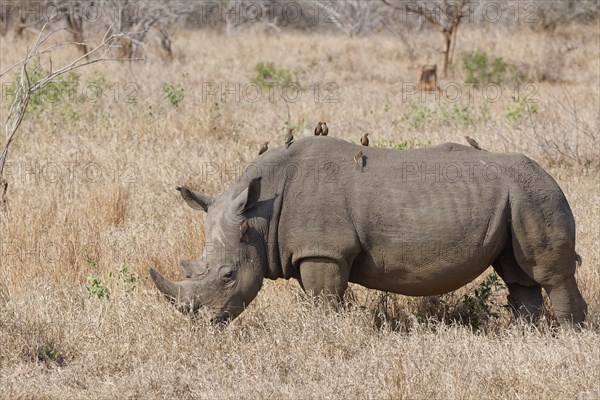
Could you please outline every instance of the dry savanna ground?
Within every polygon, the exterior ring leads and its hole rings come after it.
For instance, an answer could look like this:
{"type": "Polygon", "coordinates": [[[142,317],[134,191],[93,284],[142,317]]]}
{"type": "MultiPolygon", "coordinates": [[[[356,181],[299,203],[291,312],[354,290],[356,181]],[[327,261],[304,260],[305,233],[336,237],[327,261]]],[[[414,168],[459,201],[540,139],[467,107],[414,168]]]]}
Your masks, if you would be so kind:
{"type": "MultiPolygon", "coordinates": [[[[174,37],[174,60],[167,62],[151,51],[146,62],[98,64],[81,71],[74,96],[34,105],[28,113],[7,164],[8,206],[0,217],[0,398],[495,398],[599,399],[600,393],[599,148],[599,93],[600,45],[597,27],[567,26],[550,33],[494,27],[461,29],[456,49],[457,69],[440,84],[447,91],[422,98],[405,87],[419,75],[419,65],[439,62],[440,36],[424,31],[409,38],[417,45],[413,61],[396,36],[381,34],[365,38],[301,33],[266,34],[259,32],[228,37],[207,31],[181,32],[174,37]],[[199,256],[204,242],[203,215],[188,208],[174,189],[184,183],[210,194],[220,193],[234,178],[241,164],[253,160],[263,140],[282,145],[286,124],[296,127],[297,136],[308,136],[318,120],[327,120],[331,135],[355,142],[368,129],[373,144],[401,148],[463,140],[463,134],[475,137],[488,151],[519,151],[533,158],[551,173],[565,192],[577,221],[578,249],[584,260],[576,275],[583,295],[589,303],[588,325],[578,332],[553,328],[551,311],[537,327],[513,323],[505,306],[506,290],[491,283],[491,296],[481,302],[484,275],[465,288],[439,298],[410,298],[351,287],[348,308],[335,312],[310,304],[295,281],[268,281],[250,307],[226,329],[216,330],[202,317],[195,323],[172,308],[155,290],[146,271],[153,266],[175,280],[184,277],[176,262],[199,256]],[[525,74],[530,86],[501,85],[499,96],[463,85],[467,73],[461,66],[462,53],[476,51],[499,57],[525,74]],[[276,68],[288,70],[306,89],[295,101],[286,103],[280,91],[252,102],[249,93],[235,94],[256,76],[255,64],[273,62],[276,68]],[[235,92],[222,96],[220,84],[235,92]],[[449,90],[458,86],[464,90],[460,96],[449,90]]],[[[21,58],[32,37],[16,38],[9,35],[1,40],[1,71],[21,58]]],[[[52,56],[55,65],[76,55],[69,49],[52,56]]],[[[8,104],[3,92],[3,122],[8,104]]]]}

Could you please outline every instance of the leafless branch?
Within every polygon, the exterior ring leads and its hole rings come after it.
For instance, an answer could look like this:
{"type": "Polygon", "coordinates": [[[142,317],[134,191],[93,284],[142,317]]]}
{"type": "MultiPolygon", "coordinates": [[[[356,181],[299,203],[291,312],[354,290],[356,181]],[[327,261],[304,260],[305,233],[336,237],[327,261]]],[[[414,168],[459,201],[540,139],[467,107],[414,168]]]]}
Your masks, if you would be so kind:
{"type": "Polygon", "coordinates": [[[552,101],[565,111],[555,115],[542,117],[536,114],[529,104],[525,103],[526,109],[527,125],[521,136],[525,136],[529,143],[536,144],[550,163],[559,164],[577,165],[586,167],[598,165],[598,136],[589,132],[594,130],[598,131],[600,123],[600,112],[594,128],[589,127],[585,121],[579,117],[579,107],[572,95],[566,91],[559,96],[554,97],[552,101]]]}
{"type": "Polygon", "coordinates": [[[6,141],[0,155],[0,192],[4,194],[0,200],[0,205],[4,205],[6,201],[6,189],[8,184],[3,176],[4,169],[7,159],[10,146],[16,137],[30,101],[35,93],[64,74],[95,63],[109,61],[134,61],[138,59],[129,58],[125,59],[108,57],[110,50],[115,47],[114,39],[125,35],[121,33],[112,34],[110,27],[105,33],[100,43],[84,54],[56,69],[52,68],[43,78],[31,83],[28,67],[30,62],[34,58],[38,59],[43,54],[49,54],[57,47],[68,45],[68,43],[62,43],[55,45],[51,45],[43,49],[40,48],[54,35],[63,29],[48,30],[49,20],[42,27],[32,48],[27,50],[23,59],[6,70],[0,76],[4,75],[20,66],[20,74],[13,95],[14,96],[9,108],[6,120],[4,124],[6,141]]]}
{"type": "Polygon", "coordinates": [[[379,29],[385,24],[385,13],[381,12],[379,2],[356,0],[317,0],[316,5],[323,10],[337,29],[349,35],[366,34],[370,33],[379,29]]]}

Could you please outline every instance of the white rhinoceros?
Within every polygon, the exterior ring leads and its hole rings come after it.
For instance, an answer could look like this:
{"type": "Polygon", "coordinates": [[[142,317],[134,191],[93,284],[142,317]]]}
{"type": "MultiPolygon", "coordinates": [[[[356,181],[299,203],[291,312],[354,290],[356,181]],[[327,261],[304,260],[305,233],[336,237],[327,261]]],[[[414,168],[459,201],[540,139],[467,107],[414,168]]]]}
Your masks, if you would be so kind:
{"type": "Polygon", "coordinates": [[[256,158],[227,190],[215,198],[183,188],[178,188],[190,207],[206,211],[206,244],[203,256],[197,261],[181,261],[188,279],[180,282],[171,282],[151,268],[150,272],[158,289],[185,310],[194,311],[201,306],[207,307],[215,324],[234,318],[256,297],[264,279],[296,278],[305,292],[342,298],[349,281],[370,288],[413,296],[438,295],[457,289],[471,281],[492,265],[508,287],[510,304],[516,316],[537,319],[542,306],[541,288],[546,289],[559,320],[578,323],[585,319],[587,306],[578,289],[574,275],[578,256],[575,251],[575,222],[567,200],[556,182],[535,162],[520,154],[502,154],[476,150],[459,144],[449,143],[428,148],[402,151],[358,146],[332,137],[310,137],[297,140],[287,150],[282,147],[270,150],[256,158]]]}

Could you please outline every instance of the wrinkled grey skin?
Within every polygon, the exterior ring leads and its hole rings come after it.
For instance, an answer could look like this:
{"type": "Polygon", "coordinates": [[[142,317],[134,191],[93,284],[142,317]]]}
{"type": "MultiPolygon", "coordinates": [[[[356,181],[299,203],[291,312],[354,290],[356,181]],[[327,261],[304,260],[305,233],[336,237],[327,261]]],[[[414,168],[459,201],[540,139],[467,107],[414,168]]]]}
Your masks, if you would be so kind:
{"type": "Polygon", "coordinates": [[[237,181],[215,199],[180,187],[185,200],[194,208],[206,211],[206,245],[202,259],[181,262],[188,278],[181,282],[171,282],[154,270],[150,271],[158,289],[185,311],[195,311],[201,306],[207,307],[215,324],[239,316],[260,290],[263,279],[296,278],[307,293],[341,298],[349,282],[380,290],[414,296],[438,295],[457,289],[471,281],[492,265],[508,286],[510,303],[516,316],[536,320],[542,307],[541,288],[546,289],[560,322],[579,323],[585,319],[587,308],[574,279],[577,256],[575,252],[575,222],[565,196],[554,180],[537,164],[519,153],[502,154],[480,151],[459,144],[449,143],[428,148],[402,151],[358,146],[332,137],[309,137],[295,141],[287,151],[282,147],[267,151],[246,168],[237,181]],[[240,226],[245,219],[250,224],[246,236],[240,243],[240,226]],[[359,150],[364,152],[363,169],[359,168],[354,158],[359,150]]]}

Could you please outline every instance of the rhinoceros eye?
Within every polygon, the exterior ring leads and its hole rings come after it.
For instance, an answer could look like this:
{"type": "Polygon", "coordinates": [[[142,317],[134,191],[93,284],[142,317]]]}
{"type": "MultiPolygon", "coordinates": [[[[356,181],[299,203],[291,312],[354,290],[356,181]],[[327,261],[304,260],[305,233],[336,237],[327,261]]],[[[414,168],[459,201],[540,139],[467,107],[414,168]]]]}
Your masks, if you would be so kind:
{"type": "Polygon", "coordinates": [[[235,271],[233,268],[227,267],[223,267],[220,271],[221,280],[226,283],[231,281],[235,279],[235,271]]]}

